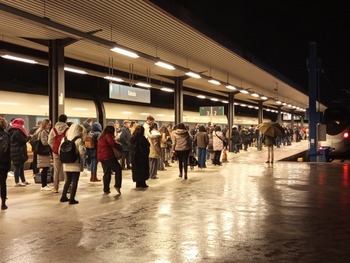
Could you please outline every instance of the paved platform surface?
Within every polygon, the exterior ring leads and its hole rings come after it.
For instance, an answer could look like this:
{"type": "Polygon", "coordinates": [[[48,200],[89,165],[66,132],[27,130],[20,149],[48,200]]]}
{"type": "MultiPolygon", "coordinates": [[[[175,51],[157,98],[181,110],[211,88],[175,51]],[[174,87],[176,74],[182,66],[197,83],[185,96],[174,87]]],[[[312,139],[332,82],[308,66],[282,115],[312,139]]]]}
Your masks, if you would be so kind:
{"type": "MultiPolygon", "coordinates": [[[[261,151],[251,148],[247,151],[238,154],[228,153],[228,162],[220,166],[209,165],[206,169],[195,168],[189,172],[189,180],[179,179],[176,164],[164,171],[158,171],[159,179],[147,181],[150,186],[147,190],[138,190],[132,181],[130,171],[123,171],[122,195],[117,196],[115,192],[104,196],[101,182],[91,183],[87,175],[81,175],[77,194],[78,206],[59,202],[60,194],[40,191],[40,184],[34,184],[24,187],[14,187],[13,177],[8,177],[8,210],[0,211],[0,262],[63,262],[147,262],[166,263],[189,262],[350,262],[350,192],[349,163],[329,163],[276,162],[272,165],[263,163],[266,159],[266,148],[261,151]]],[[[307,141],[276,149],[274,159],[278,160],[306,149],[307,141]]]]}

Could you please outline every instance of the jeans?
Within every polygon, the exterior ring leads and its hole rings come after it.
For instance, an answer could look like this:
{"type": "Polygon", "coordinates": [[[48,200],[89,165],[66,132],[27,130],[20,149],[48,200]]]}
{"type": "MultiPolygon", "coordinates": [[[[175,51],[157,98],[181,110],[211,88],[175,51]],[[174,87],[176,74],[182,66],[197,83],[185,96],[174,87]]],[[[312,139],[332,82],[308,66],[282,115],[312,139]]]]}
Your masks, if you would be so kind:
{"type": "Polygon", "coordinates": [[[6,182],[7,176],[9,169],[0,169],[0,190],[1,194],[2,204],[5,204],[7,196],[7,187],[6,182]]]}
{"type": "Polygon", "coordinates": [[[72,188],[70,194],[70,201],[75,200],[75,197],[77,189],[79,179],[80,175],[80,172],[66,172],[67,178],[67,179],[64,186],[62,193],[62,197],[66,197],[69,187],[71,184],[72,182],[72,188]]]}
{"type": "Polygon", "coordinates": [[[19,180],[20,178],[22,182],[26,182],[26,180],[24,174],[24,164],[22,164],[18,166],[14,166],[14,176],[16,185],[18,182],[19,184],[19,180]]]}
{"type": "Polygon", "coordinates": [[[199,167],[203,167],[202,168],[206,166],[206,148],[202,148],[198,147],[198,157],[199,167]]]}
{"type": "Polygon", "coordinates": [[[182,175],[184,170],[184,175],[187,176],[188,166],[188,159],[190,151],[191,150],[187,150],[183,151],[176,151],[176,154],[178,158],[179,168],[179,174],[182,175]]]}
{"type": "Polygon", "coordinates": [[[91,156],[91,160],[90,158],[91,161],[90,166],[91,174],[97,174],[97,164],[98,162],[96,157],[91,156]]]}
{"type": "Polygon", "coordinates": [[[159,159],[155,158],[149,158],[149,172],[150,178],[156,178],[156,177],[158,170],[158,163],[159,159]]]}
{"type": "Polygon", "coordinates": [[[122,182],[122,170],[121,166],[118,161],[115,157],[105,160],[101,161],[104,174],[103,177],[103,185],[104,185],[103,189],[105,193],[108,193],[110,190],[111,172],[114,171],[115,173],[115,185],[113,185],[117,188],[121,188],[122,182]]]}

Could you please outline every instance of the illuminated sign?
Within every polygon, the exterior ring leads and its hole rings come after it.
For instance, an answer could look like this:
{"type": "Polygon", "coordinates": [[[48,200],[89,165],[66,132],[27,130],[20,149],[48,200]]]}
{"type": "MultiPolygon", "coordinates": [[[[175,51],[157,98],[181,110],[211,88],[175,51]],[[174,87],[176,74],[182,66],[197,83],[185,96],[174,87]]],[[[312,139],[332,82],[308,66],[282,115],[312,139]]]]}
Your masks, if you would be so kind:
{"type": "Polygon", "coordinates": [[[150,90],[146,89],[137,88],[129,86],[111,83],[109,85],[109,98],[114,99],[130,101],[138,102],[149,103],[151,102],[150,97],[150,90]]]}

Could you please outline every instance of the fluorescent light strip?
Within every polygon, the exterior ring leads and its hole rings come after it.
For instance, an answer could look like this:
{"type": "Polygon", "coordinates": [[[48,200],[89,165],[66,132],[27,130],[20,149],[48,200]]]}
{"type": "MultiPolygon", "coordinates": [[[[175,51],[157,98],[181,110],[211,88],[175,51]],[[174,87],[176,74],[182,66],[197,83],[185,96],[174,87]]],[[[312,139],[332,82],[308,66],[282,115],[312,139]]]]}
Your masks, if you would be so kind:
{"type": "Polygon", "coordinates": [[[207,98],[203,95],[198,95],[197,98],[203,99],[207,98]]]}
{"type": "Polygon", "coordinates": [[[225,87],[231,90],[236,90],[237,88],[232,85],[228,85],[225,87]]]}
{"type": "Polygon", "coordinates": [[[125,80],[118,78],[109,76],[105,76],[104,79],[105,79],[118,82],[122,82],[125,80]]]}
{"type": "Polygon", "coordinates": [[[67,71],[80,74],[87,74],[87,72],[83,70],[80,70],[67,67],[64,67],[64,70],[67,71]]]}
{"type": "Polygon", "coordinates": [[[210,100],[214,101],[218,101],[218,99],[216,98],[211,98],[210,100]]]}
{"type": "Polygon", "coordinates": [[[151,88],[151,85],[146,83],[139,82],[134,85],[136,85],[141,87],[150,88],[151,88]]]}
{"type": "Polygon", "coordinates": [[[167,92],[174,92],[174,90],[170,88],[164,87],[162,87],[161,90],[167,92]]]}
{"type": "Polygon", "coordinates": [[[156,65],[170,70],[175,70],[175,67],[171,65],[161,61],[159,61],[154,64],[156,65]]]}
{"type": "Polygon", "coordinates": [[[201,76],[199,74],[191,72],[184,73],[187,74],[185,75],[195,78],[201,78],[201,76]]]}
{"type": "Polygon", "coordinates": [[[207,81],[215,85],[219,85],[222,84],[218,81],[213,79],[211,79],[207,81]]]}
{"type": "Polygon", "coordinates": [[[112,48],[111,51],[124,55],[129,57],[136,58],[140,58],[138,57],[140,56],[135,53],[121,48],[115,47],[116,48],[112,48]]]}
{"type": "Polygon", "coordinates": [[[259,96],[260,95],[256,93],[252,93],[251,96],[256,97],[258,98],[259,96]]]}
{"type": "Polygon", "coordinates": [[[37,61],[31,59],[27,59],[23,58],[10,55],[3,55],[0,57],[7,59],[18,61],[32,64],[36,64],[39,62],[35,62],[37,61]]]}
{"type": "Polygon", "coordinates": [[[248,94],[250,93],[246,90],[243,89],[239,91],[244,94],[248,94]]]}

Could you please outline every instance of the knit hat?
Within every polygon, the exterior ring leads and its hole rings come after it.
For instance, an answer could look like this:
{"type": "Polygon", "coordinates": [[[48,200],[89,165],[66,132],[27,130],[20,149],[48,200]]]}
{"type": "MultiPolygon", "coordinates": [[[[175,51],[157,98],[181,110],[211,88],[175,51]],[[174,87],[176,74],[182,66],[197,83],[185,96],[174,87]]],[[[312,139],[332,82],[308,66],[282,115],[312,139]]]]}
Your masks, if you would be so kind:
{"type": "Polygon", "coordinates": [[[11,122],[11,126],[14,128],[16,128],[22,131],[22,132],[27,138],[28,134],[27,131],[25,129],[24,125],[25,121],[21,118],[17,118],[15,119],[11,122]]]}

